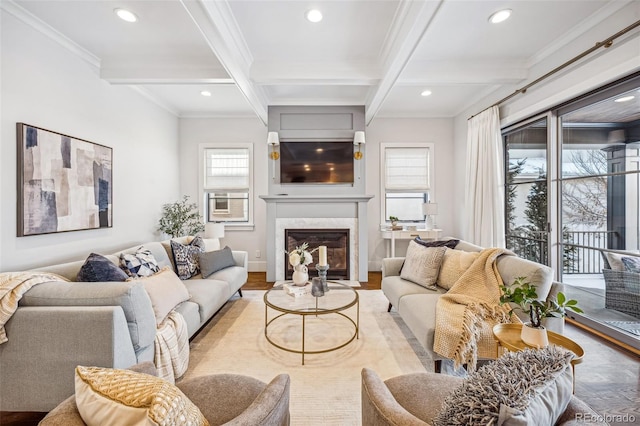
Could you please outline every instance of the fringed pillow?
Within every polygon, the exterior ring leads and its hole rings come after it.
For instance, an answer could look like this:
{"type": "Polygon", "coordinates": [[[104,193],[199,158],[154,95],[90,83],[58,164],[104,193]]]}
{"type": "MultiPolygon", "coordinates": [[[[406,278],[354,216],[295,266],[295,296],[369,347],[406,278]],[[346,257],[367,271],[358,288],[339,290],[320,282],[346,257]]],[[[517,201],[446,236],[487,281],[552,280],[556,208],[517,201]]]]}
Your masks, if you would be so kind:
{"type": "Polygon", "coordinates": [[[506,425],[553,425],[565,410],[572,396],[573,384],[573,371],[570,363],[575,354],[557,346],[549,346],[542,349],[529,349],[519,352],[509,352],[497,360],[480,368],[477,372],[471,374],[460,387],[453,391],[445,400],[443,407],[434,420],[433,426],[506,425]]]}

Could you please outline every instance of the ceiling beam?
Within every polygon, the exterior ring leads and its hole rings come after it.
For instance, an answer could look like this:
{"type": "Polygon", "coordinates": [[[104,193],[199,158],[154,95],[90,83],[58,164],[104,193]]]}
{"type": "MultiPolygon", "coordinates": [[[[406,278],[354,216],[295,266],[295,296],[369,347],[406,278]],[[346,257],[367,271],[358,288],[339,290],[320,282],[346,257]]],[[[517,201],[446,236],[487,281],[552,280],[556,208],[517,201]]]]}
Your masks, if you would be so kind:
{"type": "Polygon", "coordinates": [[[268,104],[266,96],[262,89],[251,81],[249,73],[250,67],[253,60],[248,48],[227,1],[223,0],[213,1],[193,0],[180,0],[183,6],[194,22],[212,51],[223,66],[230,77],[234,80],[240,91],[262,122],[266,125],[268,116],[267,110],[268,104]]]}
{"type": "Polygon", "coordinates": [[[396,15],[392,32],[388,37],[382,51],[385,64],[382,78],[379,84],[373,88],[365,107],[365,124],[368,126],[380,109],[385,99],[412,57],[444,1],[445,0],[434,1],[422,0],[418,2],[409,0],[403,0],[396,15]]]}

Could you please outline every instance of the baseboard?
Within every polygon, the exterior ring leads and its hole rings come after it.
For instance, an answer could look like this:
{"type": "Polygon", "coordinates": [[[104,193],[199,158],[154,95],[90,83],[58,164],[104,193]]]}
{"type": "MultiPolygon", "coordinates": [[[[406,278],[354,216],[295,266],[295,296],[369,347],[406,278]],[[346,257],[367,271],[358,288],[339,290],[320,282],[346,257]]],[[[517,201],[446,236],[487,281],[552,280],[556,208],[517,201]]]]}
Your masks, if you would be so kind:
{"type": "Polygon", "coordinates": [[[248,264],[248,272],[266,272],[267,270],[267,266],[266,261],[249,261],[248,264]]]}

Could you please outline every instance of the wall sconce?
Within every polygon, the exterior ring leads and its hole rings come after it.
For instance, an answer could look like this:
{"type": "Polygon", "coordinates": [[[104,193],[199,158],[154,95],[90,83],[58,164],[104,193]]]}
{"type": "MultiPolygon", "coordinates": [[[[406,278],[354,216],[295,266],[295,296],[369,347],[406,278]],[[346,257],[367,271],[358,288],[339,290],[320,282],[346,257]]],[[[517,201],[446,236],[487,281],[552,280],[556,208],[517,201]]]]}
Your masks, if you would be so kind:
{"type": "Polygon", "coordinates": [[[224,223],[209,222],[205,224],[205,239],[220,239],[224,238],[225,230],[224,223]]]}
{"type": "Polygon", "coordinates": [[[269,157],[273,160],[278,160],[280,156],[279,152],[275,151],[275,147],[279,145],[279,137],[277,132],[268,132],[267,144],[271,146],[271,152],[269,153],[269,157]]]}
{"type": "Polygon", "coordinates": [[[354,135],[354,142],[352,143],[358,147],[358,151],[354,152],[354,157],[357,161],[358,160],[362,159],[363,155],[361,151],[361,146],[366,143],[365,142],[365,132],[363,131],[356,131],[354,135]]]}
{"type": "Polygon", "coordinates": [[[431,217],[438,214],[438,207],[436,203],[422,203],[422,211],[425,216],[425,229],[428,230],[433,229],[435,225],[435,220],[431,217]]]}

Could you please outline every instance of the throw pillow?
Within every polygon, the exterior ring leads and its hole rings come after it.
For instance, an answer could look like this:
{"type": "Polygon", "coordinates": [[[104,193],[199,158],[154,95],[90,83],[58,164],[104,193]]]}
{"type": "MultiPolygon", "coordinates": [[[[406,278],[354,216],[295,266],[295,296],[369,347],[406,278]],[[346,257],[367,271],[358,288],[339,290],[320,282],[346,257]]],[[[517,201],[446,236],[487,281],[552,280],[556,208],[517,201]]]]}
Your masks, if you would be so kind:
{"type": "Polygon", "coordinates": [[[173,240],[170,241],[176,272],[181,280],[188,279],[196,275],[200,272],[198,257],[200,253],[204,252],[204,243],[201,237],[197,235],[190,243],[185,245],[173,240]]]}
{"type": "Polygon", "coordinates": [[[230,267],[235,266],[235,262],[233,258],[232,251],[227,245],[225,248],[221,250],[212,251],[199,254],[199,264],[203,278],[206,278],[218,271],[230,267]]]}
{"type": "Polygon", "coordinates": [[[159,265],[150,250],[144,249],[141,245],[136,252],[127,254],[123,253],[120,256],[120,264],[123,270],[131,277],[140,277],[149,276],[159,271],[159,265]]]}
{"type": "Polygon", "coordinates": [[[460,250],[453,250],[449,248],[446,248],[437,281],[438,285],[443,288],[449,290],[453,285],[478,257],[480,253],[478,252],[468,252],[460,250]]]}
{"type": "Polygon", "coordinates": [[[125,425],[210,425],[201,411],[175,386],[160,378],[147,374],[126,370],[96,367],[77,366],[75,372],[75,397],[78,410],[83,420],[88,426],[125,425]]]}
{"type": "Polygon", "coordinates": [[[624,266],[624,270],[631,272],[640,273],[640,257],[622,257],[621,260],[624,266]]]}
{"type": "Polygon", "coordinates": [[[404,279],[415,283],[430,289],[435,290],[435,285],[445,252],[446,247],[426,247],[419,244],[414,241],[410,241],[405,260],[400,276],[404,279]]]}
{"type": "Polygon", "coordinates": [[[622,259],[623,255],[616,253],[608,252],[604,252],[605,256],[612,270],[617,271],[624,271],[625,269],[623,262],[622,264],[622,259]]]}
{"type": "Polygon", "coordinates": [[[91,253],[79,270],[77,274],[76,281],[81,282],[97,282],[120,281],[125,281],[129,276],[119,267],[102,255],[95,253],[91,253]]]}
{"type": "Polygon", "coordinates": [[[428,247],[447,247],[451,249],[455,249],[460,240],[456,239],[446,240],[440,240],[430,241],[422,240],[418,235],[414,241],[423,246],[428,247]]]}
{"type": "Polygon", "coordinates": [[[172,309],[181,303],[191,298],[188,290],[184,284],[172,270],[167,266],[157,273],[148,277],[142,277],[138,279],[143,285],[151,301],[156,320],[157,325],[160,325],[172,309]]]}
{"type": "Polygon", "coordinates": [[[572,396],[573,386],[573,371],[570,362],[573,358],[574,354],[562,348],[551,345],[542,349],[529,349],[519,352],[509,352],[497,360],[480,368],[477,372],[471,374],[462,385],[446,397],[442,410],[438,413],[433,422],[434,426],[473,425],[553,425],[565,410],[572,396]]]}

